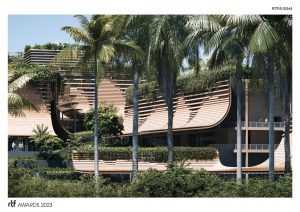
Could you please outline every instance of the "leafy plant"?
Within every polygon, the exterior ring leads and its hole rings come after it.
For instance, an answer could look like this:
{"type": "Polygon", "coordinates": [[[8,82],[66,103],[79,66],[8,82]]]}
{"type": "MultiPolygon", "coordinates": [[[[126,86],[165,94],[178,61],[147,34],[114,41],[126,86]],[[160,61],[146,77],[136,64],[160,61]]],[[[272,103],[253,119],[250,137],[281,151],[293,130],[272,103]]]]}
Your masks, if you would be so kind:
{"type": "MultiPolygon", "coordinates": [[[[111,136],[116,137],[121,134],[122,134],[122,130],[124,129],[123,123],[123,119],[122,117],[117,115],[117,107],[113,106],[112,104],[108,105],[106,104],[102,104],[98,109],[98,122],[99,124],[98,129],[98,133],[99,133],[104,137],[109,137],[111,136]]],[[[90,109],[85,115],[84,124],[87,130],[95,131],[94,130],[94,109],[90,109]]]]}
{"type": "Polygon", "coordinates": [[[48,130],[48,126],[44,126],[42,123],[41,125],[37,125],[36,129],[33,129],[34,135],[30,138],[32,139],[31,142],[32,142],[39,148],[43,151],[61,149],[62,147],[63,141],[59,138],[51,135],[48,130]]]}
{"type": "MultiPolygon", "coordinates": [[[[210,160],[214,159],[217,155],[217,149],[210,147],[174,147],[174,161],[199,160],[210,160]]],[[[112,160],[123,159],[130,160],[132,155],[132,149],[129,147],[103,147],[99,149],[100,159],[107,160],[112,160]]],[[[167,147],[155,147],[145,148],[141,147],[143,148],[139,148],[139,160],[146,161],[165,162],[167,161],[168,151],[167,147]]],[[[92,145],[84,145],[77,148],[78,155],[88,159],[92,159],[93,149],[92,145]]]]}

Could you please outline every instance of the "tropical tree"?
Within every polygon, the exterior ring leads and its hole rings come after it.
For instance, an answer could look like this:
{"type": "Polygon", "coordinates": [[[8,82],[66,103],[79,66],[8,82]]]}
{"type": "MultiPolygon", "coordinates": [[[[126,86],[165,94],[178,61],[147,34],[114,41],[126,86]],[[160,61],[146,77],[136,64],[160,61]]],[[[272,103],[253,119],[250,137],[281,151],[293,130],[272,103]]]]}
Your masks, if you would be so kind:
{"type": "Polygon", "coordinates": [[[143,15],[132,15],[128,17],[125,33],[126,38],[134,41],[141,49],[141,53],[139,56],[135,55],[131,58],[133,72],[133,97],[133,118],[132,141],[132,171],[131,180],[135,179],[137,175],[138,169],[138,120],[139,116],[138,107],[138,101],[139,97],[138,94],[139,76],[142,75],[145,69],[146,60],[144,52],[148,49],[148,28],[149,16],[143,15]]]}
{"type": "Polygon", "coordinates": [[[282,20],[276,25],[276,29],[280,37],[280,45],[276,45],[277,49],[276,55],[279,57],[276,60],[276,64],[279,73],[279,77],[280,91],[282,101],[281,105],[284,123],[285,125],[284,141],[285,155],[285,171],[286,173],[291,171],[290,143],[290,136],[291,114],[292,92],[292,16],[287,15],[282,18],[282,20]]]}
{"type": "Polygon", "coordinates": [[[249,41],[251,25],[256,23],[260,20],[260,16],[244,15],[225,15],[223,16],[208,15],[204,16],[196,16],[191,18],[186,27],[191,30],[191,32],[185,41],[189,43],[201,39],[205,39],[205,53],[210,53],[211,57],[209,61],[209,66],[210,68],[222,65],[229,62],[233,61],[236,67],[235,78],[235,82],[237,101],[236,99],[237,107],[237,182],[241,184],[242,176],[242,89],[242,74],[243,62],[247,55],[247,48],[249,41]]]}
{"type": "Polygon", "coordinates": [[[150,40],[148,62],[148,69],[152,66],[154,67],[158,84],[163,94],[163,96],[168,108],[168,129],[167,133],[168,153],[168,164],[172,166],[174,157],[173,154],[173,100],[175,87],[176,83],[176,79],[179,73],[183,59],[182,47],[182,43],[184,38],[183,25],[184,27],[184,16],[166,15],[158,15],[154,16],[149,26],[150,40]]]}
{"type": "MultiPolygon", "coordinates": [[[[75,27],[66,26],[61,29],[67,33],[81,46],[73,48],[69,48],[66,52],[74,51],[82,53],[81,62],[85,63],[93,62],[93,66],[94,90],[95,90],[94,97],[94,118],[95,122],[94,133],[94,175],[97,176],[99,175],[98,153],[98,134],[96,129],[98,129],[98,114],[96,108],[98,108],[98,93],[99,73],[101,69],[104,69],[104,64],[109,63],[117,51],[132,49],[137,49],[136,45],[132,42],[124,41],[126,40],[119,39],[122,27],[124,26],[125,16],[100,15],[93,15],[90,20],[86,17],[81,15],[76,15],[81,25],[81,28],[75,27]]],[[[59,56],[63,57],[63,53],[59,56]]]]}
{"type": "MultiPolygon", "coordinates": [[[[249,45],[250,50],[254,53],[254,57],[253,62],[259,64],[265,72],[268,84],[269,112],[269,178],[274,181],[274,87],[276,82],[275,77],[282,64],[284,64],[279,62],[286,59],[285,65],[287,67],[291,66],[291,29],[292,25],[291,16],[281,15],[262,15],[260,21],[256,27],[251,38],[249,45]],[[282,26],[285,26],[285,30],[282,29],[282,26]],[[290,55],[289,58],[285,56],[290,55]]],[[[289,132],[286,132],[286,136],[289,136],[289,132]]]]}

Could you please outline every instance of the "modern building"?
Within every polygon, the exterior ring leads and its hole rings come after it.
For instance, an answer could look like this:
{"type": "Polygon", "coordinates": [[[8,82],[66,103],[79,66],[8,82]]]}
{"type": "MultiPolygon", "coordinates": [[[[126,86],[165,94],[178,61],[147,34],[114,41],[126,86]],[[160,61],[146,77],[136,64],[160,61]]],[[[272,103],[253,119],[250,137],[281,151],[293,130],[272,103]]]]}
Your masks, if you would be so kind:
{"type": "MultiPolygon", "coordinates": [[[[219,157],[213,161],[200,162],[189,165],[194,168],[204,168],[210,171],[231,172],[236,171],[236,98],[229,79],[221,79],[210,89],[187,93],[177,93],[173,100],[174,106],[173,129],[175,146],[212,146],[218,149],[219,157]]],[[[92,107],[94,99],[93,95],[94,91],[93,83],[95,79],[86,77],[81,74],[71,74],[63,70],[61,72],[64,77],[65,93],[59,97],[57,102],[52,102],[49,86],[41,85],[37,87],[28,86],[21,90],[28,98],[40,103],[42,110],[39,112],[25,111],[25,117],[13,117],[9,115],[9,136],[31,136],[36,124],[43,123],[48,126],[51,132],[63,138],[70,132],[79,131],[78,120],[83,118],[85,113],[92,107]]],[[[249,91],[249,80],[244,80],[244,99],[242,123],[243,139],[242,143],[243,159],[243,170],[251,172],[268,172],[268,106],[267,95],[261,91],[249,91]]],[[[139,139],[142,144],[162,145],[166,144],[167,120],[167,107],[162,97],[158,96],[155,101],[148,101],[144,99],[139,99],[139,139]]],[[[114,74],[108,74],[101,80],[98,90],[99,104],[104,102],[113,104],[119,108],[118,112],[124,119],[124,126],[123,137],[132,137],[132,121],[133,115],[132,106],[125,101],[125,91],[133,83],[128,77],[114,74]]],[[[279,98],[275,97],[275,115],[274,119],[275,135],[275,171],[280,172],[284,171],[284,124],[281,118],[282,114],[279,98]]],[[[24,57],[24,61],[29,64],[47,65],[59,51],[47,50],[29,50],[24,57]]],[[[105,172],[131,172],[131,161],[117,163],[113,166],[101,160],[100,171],[105,172]]],[[[81,161],[74,157],[74,168],[83,172],[93,171],[93,161],[81,161]]],[[[140,170],[146,170],[151,167],[164,170],[166,166],[159,164],[143,163],[139,165],[140,170]]]]}

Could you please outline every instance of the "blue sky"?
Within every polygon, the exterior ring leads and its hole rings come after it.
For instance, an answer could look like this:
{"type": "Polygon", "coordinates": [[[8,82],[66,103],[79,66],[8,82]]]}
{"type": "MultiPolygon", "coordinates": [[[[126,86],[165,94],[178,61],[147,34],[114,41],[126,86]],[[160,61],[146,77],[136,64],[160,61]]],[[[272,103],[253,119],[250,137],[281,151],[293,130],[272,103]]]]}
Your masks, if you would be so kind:
{"type": "Polygon", "coordinates": [[[69,25],[70,26],[79,26],[77,19],[70,15],[8,15],[8,51],[11,53],[23,51],[26,44],[27,45],[44,44],[49,42],[59,43],[57,42],[75,43],[69,36],[66,32],[61,31],[61,27],[69,25]]]}

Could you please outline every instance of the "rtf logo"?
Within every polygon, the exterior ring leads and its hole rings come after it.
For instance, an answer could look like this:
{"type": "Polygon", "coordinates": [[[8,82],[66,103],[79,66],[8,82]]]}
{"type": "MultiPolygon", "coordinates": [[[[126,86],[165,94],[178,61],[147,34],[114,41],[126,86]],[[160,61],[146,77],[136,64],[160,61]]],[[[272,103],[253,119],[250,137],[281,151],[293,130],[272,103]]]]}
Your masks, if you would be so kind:
{"type": "Polygon", "coordinates": [[[12,200],[8,203],[8,207],[15,207],[16,205],[16,200],[12,200]]]}

